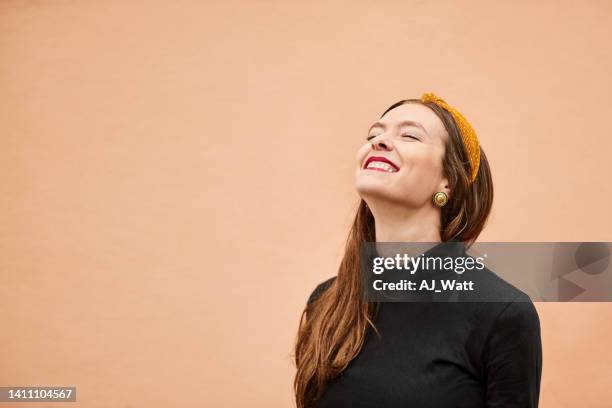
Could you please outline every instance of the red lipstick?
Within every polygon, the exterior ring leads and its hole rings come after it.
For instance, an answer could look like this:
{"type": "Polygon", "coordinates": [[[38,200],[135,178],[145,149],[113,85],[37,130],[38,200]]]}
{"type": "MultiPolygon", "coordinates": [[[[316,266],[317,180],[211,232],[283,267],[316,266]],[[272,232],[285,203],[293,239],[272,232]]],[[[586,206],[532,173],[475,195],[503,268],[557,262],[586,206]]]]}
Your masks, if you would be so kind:
{"type": "Polygon", "coordinates": [[[399,167],[392,162],[386,158],[381,156],[372,156],[368,158],[364,164],[363,169],[367,168],[367,167],[370,162],[377,161],[383,162],[388,164],[393,167],[395,171],[399,171],[399,167]]]}

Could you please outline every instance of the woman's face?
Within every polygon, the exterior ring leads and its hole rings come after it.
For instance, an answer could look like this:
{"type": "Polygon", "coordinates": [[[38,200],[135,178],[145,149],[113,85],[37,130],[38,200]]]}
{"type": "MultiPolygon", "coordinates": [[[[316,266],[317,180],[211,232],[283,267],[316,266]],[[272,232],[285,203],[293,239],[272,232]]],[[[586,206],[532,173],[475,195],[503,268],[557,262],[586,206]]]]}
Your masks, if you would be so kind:
{"type": "Polygon", "coordinates": [[[371,199],[386,200],[412,208],[420,208],[427,205],[432,205],[432,198],[436,191],[444,191],[450,196],[442,165],[448,134],[442,122],[430,108],[418,103],[405,103],[389,111],[376,123],[370,129],[365,143],[357,152],[357,164],[355,185],[358,192],[367,203],[371,199]]]}

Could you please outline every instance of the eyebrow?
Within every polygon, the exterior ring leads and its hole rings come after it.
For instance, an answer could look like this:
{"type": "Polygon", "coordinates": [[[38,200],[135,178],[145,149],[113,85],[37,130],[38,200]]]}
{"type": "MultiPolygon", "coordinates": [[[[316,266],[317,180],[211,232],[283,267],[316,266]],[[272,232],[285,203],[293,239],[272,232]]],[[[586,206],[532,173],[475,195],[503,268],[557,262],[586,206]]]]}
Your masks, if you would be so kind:
{"type": "MultiPolygon", "coordinates": [[[[398,123],[398,127],[405,126],[413,126],[417,127],[421,129],[428,135],[428,133],[425,129],[421,123],[411,120],[404,120],[398,123]]],[[[380,127],[384,129],[386,129],[386,125],[384,123],[380,122],[375,122],[370,128],[368,132],[369,134],[374,127],[380,127]]]]}

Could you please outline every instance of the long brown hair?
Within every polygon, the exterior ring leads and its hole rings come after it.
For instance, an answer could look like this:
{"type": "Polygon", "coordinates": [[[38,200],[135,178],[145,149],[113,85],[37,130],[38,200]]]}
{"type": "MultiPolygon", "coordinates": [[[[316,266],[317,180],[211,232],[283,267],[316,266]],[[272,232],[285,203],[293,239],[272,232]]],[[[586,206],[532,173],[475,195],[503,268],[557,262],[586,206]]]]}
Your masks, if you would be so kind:
{"type": "MultiPolygon", "coordinates": [[[[368,327],[377,332],[373,322],[378,303],[362,301],[362,282],[360,270],[362,247],[367,242],[375,242],[374,218],[364,201],[360,200],[354,220],[346,241],[344,254],[336,277],[328,288],[314,301],[308,304],[301,315],[294,354],[297,371],[294,381],[294,391],[298,408],[308,408],[321,396],[327,382],[342,372],[362,348],[368,327]]],[[[443,167],[452,193],[447,204],[441,210],[441,241],[457,240],[472,245],[484,227],[493,202],[493,188],[491,174],[486,156],[481,147],[480,165],[476,179],[470,184],[470,163],[457,124],[450,113],[432,102],[423,102],[418,99],[405,99],[393,104],[382,114],[381,118],[390,110],[404,103],[421,103],[431,108],[442,121],[449,135],[443,162],[443,167]]]]}

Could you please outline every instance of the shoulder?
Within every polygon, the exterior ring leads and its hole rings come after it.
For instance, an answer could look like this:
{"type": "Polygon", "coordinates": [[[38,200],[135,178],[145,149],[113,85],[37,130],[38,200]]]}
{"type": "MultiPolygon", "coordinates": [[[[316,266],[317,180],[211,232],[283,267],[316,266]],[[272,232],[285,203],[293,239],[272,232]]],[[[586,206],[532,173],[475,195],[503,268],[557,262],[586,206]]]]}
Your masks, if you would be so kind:
{"type": "Polygon", "coordinates": [[[523,291],[500,277],[489,269],[485,268],[482,283],[486,282],[486,288],[480,288],[487,290],[492,299],[496,299],[501,301],[498,308],[492,308],[491,310],[495,315],[494,324],[499,327],[500,324],[518,327],[528,327],[534,330],[537,325],[539,331],[539,316],[534,304],[530,297],[523,291]]]}
{"type": "Polygon", "coordinates": [[[487,380],[486,391],[486,406],[492,406],[538,408],[543,361],[543,357],[539,318],[535,306],[531,301],[521,299],[506,304],[498,314],[490,332],[482,354],[483,360],[484,375],[487,380]]]}
{"type": "Polygon", "coordinates": [[[336,276],[334,276],[318,284],[314,289],[310,295],[307,302],[307,305],[309,305],[318,299],[325,290],[329,288],[336,278],[336,276]]]}
{"type": "Polygon", "coordinates": [[[499,303],[491,307],[490,322],[484,346],[484,355],[485,359],[498,358],[507,351],[509,358],[519,359],[523,358],[535,361],[541,360],[541,332],[540,319],[535,305],[527,295],[519,296],[512,301],[499,303]]]}
{"type": "Polygon", "coordinates": [[[495,319],[494,326],[498,329],[506,329],[510,328],[522,331],[539,332],[540,326],[539,316],[534,304],[527,295],[520,295],[513,301],[505,304],[495,319]]]}
{"type": "Polygon", "coordinates": [[[533,302],[527,294],[518,288],[506,281],[490,270],[485,268],[477,278],[482,297],[490,300],[484,302],[485,307],[483,312],[488,320],[490,330],[489,339],[496,336],[501,337],[504,335],[513,336],[529,335],[539,337],[540,323],[538,312],[533,302]]]}
{"type": "Polygon", "coordinates": [[[472,279],[475,283],[475,286],[478,287],[478,297],[483,300],[504,302],[523,301],[530,301],[529,296],[524,292],[498,275],[490,269],[486,267],[481,270],[476,269],[472,271],[466,272],[468,279],[472,279]]]}
{"type": "Polygon", "coordinates": [[[478,303],[479,325],[482,342],[485,357],[499,355],[500,350],[505,350],[509,348],[535,350],[540,348],[541,339],[540,320],[537,310],[533,302],[527,294],[518,288],[506,281],[489,269],[485,268],[474,276],[475,284],[479,289],[478,300],[485,300],[478,303]]]}

